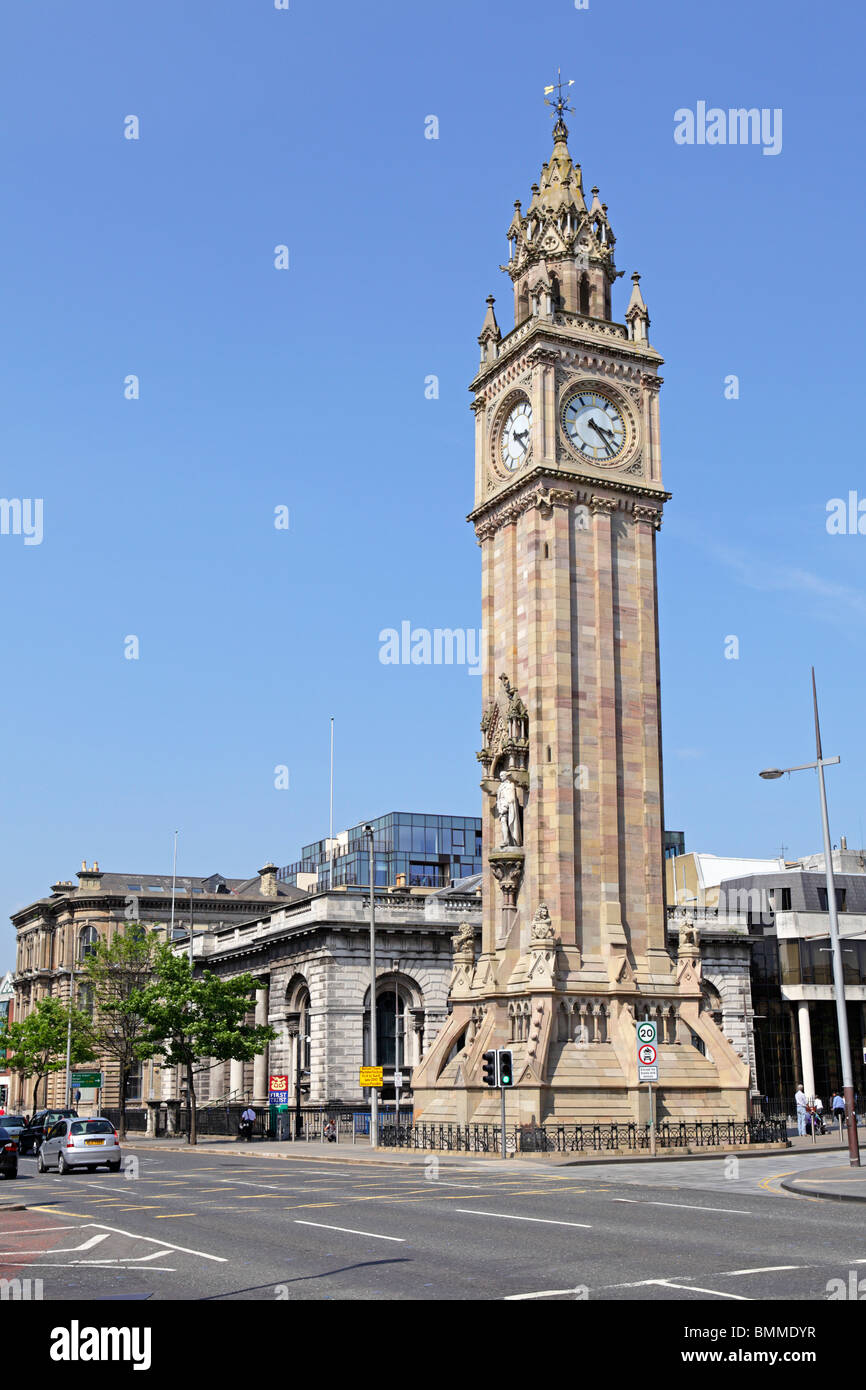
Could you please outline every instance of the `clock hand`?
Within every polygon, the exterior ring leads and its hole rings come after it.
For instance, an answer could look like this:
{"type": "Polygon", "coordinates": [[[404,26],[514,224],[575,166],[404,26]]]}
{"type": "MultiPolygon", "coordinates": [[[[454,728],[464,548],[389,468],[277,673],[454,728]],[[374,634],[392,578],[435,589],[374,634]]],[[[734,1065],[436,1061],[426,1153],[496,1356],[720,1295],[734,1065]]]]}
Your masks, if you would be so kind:
{"type": "Polygon", "coordinates": [[[610,432],[604,430],[597,424],[595,420],[590,417],[589,424],[594,428],[601,438],[611,457],[617,452],[612,448],[610,439],[606,437],[610,432]]]}

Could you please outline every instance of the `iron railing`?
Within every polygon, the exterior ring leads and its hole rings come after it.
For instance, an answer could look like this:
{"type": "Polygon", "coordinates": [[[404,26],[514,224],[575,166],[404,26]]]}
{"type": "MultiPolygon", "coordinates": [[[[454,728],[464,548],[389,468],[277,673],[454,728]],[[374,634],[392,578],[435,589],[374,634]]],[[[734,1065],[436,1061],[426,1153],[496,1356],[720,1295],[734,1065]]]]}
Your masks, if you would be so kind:
{"type": "MultiPolygon", "coordinates": [[[[648,1151],[651,1145],[649,1126],[630,1123],[568,1125],[549,1123],[544,1125],[506,1126],[506,1152],[562,1153],[648,1151]]],[[[772,1120],[730,1121],[663,1122],[656,1130],[656,1147],[660,1150],[722,1147],[786,1142],[785,1121],[772,1120]]],[[[421,1124],[390,1126],[382,1132],[381,1143],[385,1146],[453,1152],[501,1152],[501,1128],[495,1124],[421,1124]]]]}

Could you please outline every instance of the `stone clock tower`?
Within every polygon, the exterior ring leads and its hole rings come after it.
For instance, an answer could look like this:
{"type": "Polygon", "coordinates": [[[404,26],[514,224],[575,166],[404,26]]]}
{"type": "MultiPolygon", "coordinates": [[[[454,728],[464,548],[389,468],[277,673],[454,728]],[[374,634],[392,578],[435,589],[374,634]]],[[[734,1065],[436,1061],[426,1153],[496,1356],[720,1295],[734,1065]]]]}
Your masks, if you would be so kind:
{"type": "Polygon", "coordinates": [[[484,804],[483,932],[477,944],[466,926],[455,936],[450,1018],[413,1077],[416,1115],[423,1120],[482,1121],[498,1115],[498,1095],[482,1085],[482,1054],[491,1047],[512,1048],[516,1083],[508,1105],[514,1120],[626,1121],[643,1119],[647,1087],[637,1084],[636,1021],[658,1021],[660,1118],[741,1118],[745,1113],[749,1070],[702,1007],[700,958],[694,931],[685,931],[677,959],[667,949],[663,875],[663,819],[656,544],[667,494],[662,483],[659,411],[660,357],[649,341],[649,315],[635,273],[623,324],[613,319],[615,234],[596,188],[585,196],[580,166],[571,162],[560,89],[551,155],[525,209],[517,201],[508,234],[515,327],[502,336],[490,297],[480,337],[481,365],[471,387],[475,420],[475,505],[470,517],[481,549],[485,672],[480,763],[484,804]]]}

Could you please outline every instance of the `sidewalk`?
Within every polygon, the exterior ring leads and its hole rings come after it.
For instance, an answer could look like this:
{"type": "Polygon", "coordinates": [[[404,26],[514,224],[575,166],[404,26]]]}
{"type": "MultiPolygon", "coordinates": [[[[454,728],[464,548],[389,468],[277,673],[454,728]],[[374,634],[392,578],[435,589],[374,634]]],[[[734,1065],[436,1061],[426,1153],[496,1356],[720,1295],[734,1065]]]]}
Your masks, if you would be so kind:
{"type": "Polygon", "coordinates": [[[866,1202],[866,1168],[853,1168],[848,1166],[847,1159],[840,1157],[839,1163],[832,1165],[827,1164],[806,1169],[782,1181],[780,1186],[797,1195],[843,1201],[866,1202]]]}
{"type": "Polygon", "coordinates": [[[584,1152],[520,1153],[503,1160],[500,1153],[468,1152],[464,1151],[380,1148],[373,1150],[366,1139],[355,1144],[312,1141],[285,1142],[257,1141],[249,1143],[229,1137],[204,1136],[192,1147],[176,1137],[155,1140],[132,1135],[124,1144],[124,1150],[140,1152],[197,1152],[212,1153],[216,1150],[245,1159],[289,1159],[333,1162],[338,1165],[355,1164],[380,1164],[408,1167],[422,1167],[432,1159],[478,1163],[534,1164],[542,1168],[641,1163],[654,1164],[722,1158],[732,1155],[743,1158],[778,1156],[782,1151],[781,1146],[707,1147],[696,1149],[679,1148],[662,1151],[654,1157],[645,1152],[590,1151],[584,1152]]]}

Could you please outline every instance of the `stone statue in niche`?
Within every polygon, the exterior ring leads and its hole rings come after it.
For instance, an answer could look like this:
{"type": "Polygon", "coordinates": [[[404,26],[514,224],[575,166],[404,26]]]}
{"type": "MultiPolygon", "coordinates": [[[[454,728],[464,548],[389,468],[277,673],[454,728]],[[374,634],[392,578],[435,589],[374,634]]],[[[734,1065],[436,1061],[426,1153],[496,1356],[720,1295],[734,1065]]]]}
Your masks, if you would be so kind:
{"type": "Polygon", "coordinates": [[[507,848],[522,845],[522,836],[520,820],[520,808],[514,783],[509,779],[507,771],[501,771],[500,782],[496,796],[496,806],[501,828],[500,848],[507,848]]]}

